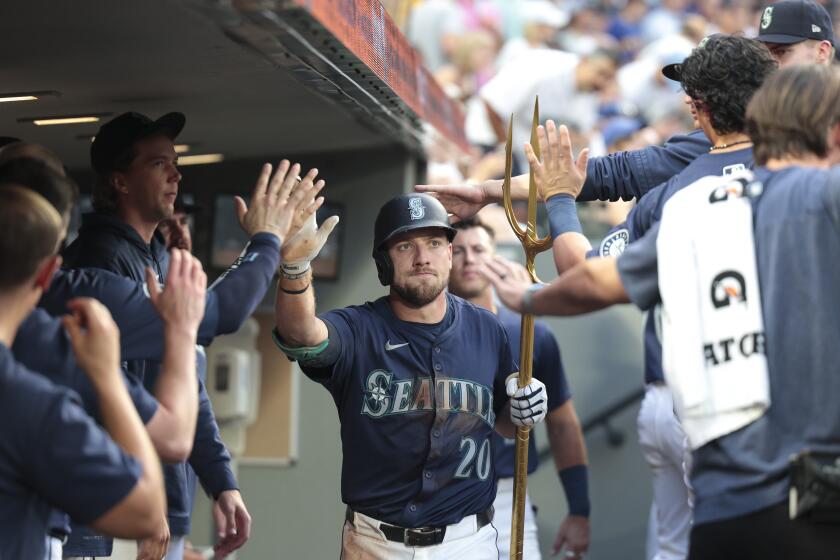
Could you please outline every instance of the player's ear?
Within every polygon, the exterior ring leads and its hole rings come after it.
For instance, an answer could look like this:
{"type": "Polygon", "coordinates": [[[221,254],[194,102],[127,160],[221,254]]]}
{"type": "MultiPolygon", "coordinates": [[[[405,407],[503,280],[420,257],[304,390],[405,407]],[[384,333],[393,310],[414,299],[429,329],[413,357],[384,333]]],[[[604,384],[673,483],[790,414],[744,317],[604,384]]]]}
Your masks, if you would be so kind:
{"type": "Polygon", "coordinates": [[[827,61],[833,58],[833,52],[834,48],[830,42],[824,40],[819,43],[818,48],[818,63],[823,64],[827,61]]]}
{"type": "Polygon", "coordinates": [[[45,259],[37,270],[34,279],[34,287],[38,288],[45,292],[48,289],[54,274],[60,266],[62,261],[61,257],[57,255],[54,255],[46,259],[45,259]]]}

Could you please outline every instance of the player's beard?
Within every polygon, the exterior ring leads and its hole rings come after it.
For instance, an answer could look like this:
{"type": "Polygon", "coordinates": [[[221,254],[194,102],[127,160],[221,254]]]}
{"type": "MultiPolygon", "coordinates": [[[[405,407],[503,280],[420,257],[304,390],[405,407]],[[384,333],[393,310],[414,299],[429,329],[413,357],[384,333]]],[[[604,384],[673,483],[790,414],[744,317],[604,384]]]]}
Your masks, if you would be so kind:
{"type": "Polygon", "coordinates": [[[430,303],[436,299],[444,289],[448,282],[448,278],[442,279],[435,276],[435,282],[419,282],[410,284],[407,282],[401,284],[393,283],[392,288],[395,294],[409,306],[415,308],[420,308],[430,303]]]}

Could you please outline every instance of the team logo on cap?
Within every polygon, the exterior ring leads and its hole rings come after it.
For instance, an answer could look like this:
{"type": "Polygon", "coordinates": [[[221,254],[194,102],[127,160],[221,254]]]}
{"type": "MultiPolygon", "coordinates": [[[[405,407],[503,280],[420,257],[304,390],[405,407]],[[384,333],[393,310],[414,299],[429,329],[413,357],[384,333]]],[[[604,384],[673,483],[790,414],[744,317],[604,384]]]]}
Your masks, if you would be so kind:
{"type": "Polygon", "coordinates": [[[728,270],[720,273],[713,279],[711,287],[711,298],[713,306],[718,309],[732,304],[746,301],[746,293],[745,280],[743,275],[733,270],[728,270]]]}
{"type": "Polygon", "coordinates": [[[773,7],[769,5],[764,11],[762,15],[761,22],[761,29],[767,29],[770,25],[772,21],[773,7]]]}
{"type": "Polygon", "coordinates": [[[421,198],[417,197],[414,197],[409,199],[408,207],[410,211],[410,220],[417,220],[422,219],[425,215],[425,207],[421,198]]]}
{"type": "Polygon", "coordinates": [[[622,254],[626,248],[629,242],[629,230],[624,228],[614,232],[602,241],[599,248],[599,254],[603,257],[616,257],[622,254]]]}

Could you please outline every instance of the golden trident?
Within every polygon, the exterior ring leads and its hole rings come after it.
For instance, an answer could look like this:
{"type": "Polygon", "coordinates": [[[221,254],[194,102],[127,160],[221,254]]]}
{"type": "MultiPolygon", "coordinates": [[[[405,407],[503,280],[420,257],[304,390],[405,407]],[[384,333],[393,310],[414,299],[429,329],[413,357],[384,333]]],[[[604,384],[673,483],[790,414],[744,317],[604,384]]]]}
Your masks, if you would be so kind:
{"type": "MultiPolygon", "coordinates": [[[[536,225],[537,203],[537,190],[533,170],[529,170],[528,216],[526,230],[521,227],[514,214],[511,197],[512,141],[513,115],[511,115],[507,133],[505,176],[503,184],[504,206],[509,224],[520,241],[525,252],[527,270],[533,282],[539,282],[535,272],[535,255],[552,247],[552,240],[550,236],[540,239],[537,235],[536,225]]],[[[515,468],[510,553],[510,559],[522,560],[523,552],[525,503],[527,480],[528,450],[530,427],[519,427],[516,432],[515,447],[515,468]]],[[[519,388],[529,385],[532,378],[532,369],[534,334],[534,316],[526,312],[521,318],[520,359],[519,388]]],[[[537,133],[539,122],[539,105],[537,97],[535,102],[530,141],[537,158],[541,158],[537,133]]]]}

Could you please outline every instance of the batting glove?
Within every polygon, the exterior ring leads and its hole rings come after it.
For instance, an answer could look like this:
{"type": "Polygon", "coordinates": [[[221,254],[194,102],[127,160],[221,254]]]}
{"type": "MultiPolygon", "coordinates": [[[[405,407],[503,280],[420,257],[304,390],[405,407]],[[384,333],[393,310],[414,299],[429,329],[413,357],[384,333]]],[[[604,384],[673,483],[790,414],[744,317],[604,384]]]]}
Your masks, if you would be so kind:
{"type": "Polygon", "coordinates": [[[544,420],[547,412],[547,398],[545,384],[533,377],[529,384],[522,388],[518,387],[519,380],[518,373],[509,375],[506,381],[506,391],[510,399],[510,411],[512,423],[519,427],[530,427],[544,420]]]}
{"type": "Polygon", "coordinates": [[[281,270],[286,278],[300,278],[310,269],[310,263],[319,253],[339,220],[339,216],[331,216],[318,228],[316,221],[316,215],[312,214],[310,218],[302,225],[301,229],[284,242],[281,251],[282,261],[281,270]]]}

